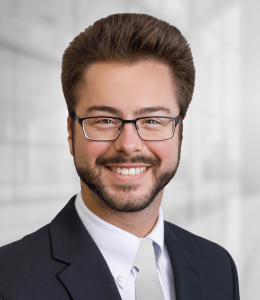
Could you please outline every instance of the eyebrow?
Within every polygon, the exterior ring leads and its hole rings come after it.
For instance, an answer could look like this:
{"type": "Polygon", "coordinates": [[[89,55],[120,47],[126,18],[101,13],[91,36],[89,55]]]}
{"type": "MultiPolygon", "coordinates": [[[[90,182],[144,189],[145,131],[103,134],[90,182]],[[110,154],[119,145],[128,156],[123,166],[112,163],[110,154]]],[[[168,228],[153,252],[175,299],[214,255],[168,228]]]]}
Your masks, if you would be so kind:
{"type": "MultiPolygon", "coordinates": [[[[102,106],[95,105],[97,106],[92,106],[88,108],[85,112],[86,114],[95,111],[100,111],[107,112],[118,115],[122,117],[123,116],[123,112],[120,110],[116,108],[108,106],[106,106],[100,105],[102,106]]],[[[142,115],[147,113],[156,112],[165,112],[168,114],[172,113],[171,112],[170,109],[167,108],[162,106],[156,106],[154,107],[144,107],[135,111],[134,110],[134,115],[139,116],[137,115],[142,115]]]]}
{"type": "Polygon", "coordinates": [[[122,111],[121,111],[116,108],[108,106],[104,106],[100,105],[102,106],[92,106],[88,108],[85,112],[85,113],[89,113],[95,111],[99,111],[108,112],[118,115],[122,116],[123,115],[122,111]]]}
{"type": "Polygon", "coordinates": [[[141,115],[147,113],[155,112],[159,112],[160,111],[165,112],[169,114],[171,113],[170,109],[167,108],[162,106],[157,106],[153,107],[145,107],[135,111],[134,114],[135,115],[141,115]]]}

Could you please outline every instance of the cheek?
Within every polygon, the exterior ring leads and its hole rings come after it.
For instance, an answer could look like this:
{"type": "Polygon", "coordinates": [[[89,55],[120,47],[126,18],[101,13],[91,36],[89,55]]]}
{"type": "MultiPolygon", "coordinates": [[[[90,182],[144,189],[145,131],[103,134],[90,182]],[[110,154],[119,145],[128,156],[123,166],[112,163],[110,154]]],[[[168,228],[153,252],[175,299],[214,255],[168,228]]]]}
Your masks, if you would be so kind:
{"type": "Polygon", "coordinates": [[[171,139],[172,140],[156,142],[152,142],[148,145],[147,145],[149,149],[152,153],[160,158],[162,167],[163,166],[166,166],[170,164],[175,163],[178,159],[178,141],[171,139]]]}
{"type": "Polygon", "coordinates": [[[95,158],[95,159],[99,156],[106,153],[108,151],[109,147],[109,143],[107,142],[103,142],[87,141],[85,147],[87,154],[88,152],[89,158],[95,158]]]}
{"type": "Polygon", "coordinates": [[[107,142],[98,142],[87,140],[82,140],[76,144],[76,150],[75,152],[77,160],[79,159],[82,160],[86,161],[91,164],[91,165],[95,163],[97,157],[107,152],[109,147],[109,143],[107,142]]]}

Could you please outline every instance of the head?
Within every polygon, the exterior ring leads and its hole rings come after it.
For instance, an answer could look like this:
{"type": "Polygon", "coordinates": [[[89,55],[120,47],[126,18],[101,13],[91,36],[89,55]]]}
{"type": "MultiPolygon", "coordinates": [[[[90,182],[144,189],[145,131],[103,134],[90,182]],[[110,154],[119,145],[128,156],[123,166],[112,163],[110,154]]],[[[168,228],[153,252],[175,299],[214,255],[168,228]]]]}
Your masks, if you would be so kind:
{"type": "Polygon", "coordinates": [[[177,28],[151,16],[139,14],[115,14],[98,21],[77,36],[65,51],[63,57],[61,78],[63,90],[69,113],[68,124],[70,146],[77,171],[83,184],[91,191],[108,207],[115,210],[127,212],[139,211],[149,206],[175,174],[179,163],[182,137],[182,121],[185,117],[189,105],[191,101],[194,87],[195,73],[192,56],[188,43],[177,28]],[[137,134],[132,124],[125,124],[122,132],[117,140],[108,142],[91,141],[86,139],[79,124],[75,123],[74,112],[80,117],[98,116],[121,117],[125,119],[134,119],[140,116],[160,115],[174,117],[180,116],[180,122],[177,126],[173,138],[167,141],[143,141],[137,134]],[[125,166],[142,166],[147,166],[147,170],[135,180],[128,175],[117,175],[125,178],[112,178],[108,167],[125,166]],[[111,107],[110,111],[103,107],[111,107]],[[157,108],[162,107],[167,110],[161,110],[157,108]],[[148,106],[153,109],[147,110],[148,106]]]}

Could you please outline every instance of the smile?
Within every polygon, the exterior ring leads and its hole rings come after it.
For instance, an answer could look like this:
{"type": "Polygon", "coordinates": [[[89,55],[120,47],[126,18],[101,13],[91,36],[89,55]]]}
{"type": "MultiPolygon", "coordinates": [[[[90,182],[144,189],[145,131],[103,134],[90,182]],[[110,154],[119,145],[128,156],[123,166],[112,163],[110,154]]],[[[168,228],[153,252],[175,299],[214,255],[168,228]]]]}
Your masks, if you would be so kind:
{"type": "Polygon", "coordinates": [[[148,168],[144,167],[132,168],[127,169],[129,168],[112,167],[109,167],[110,170],[119,174],[126,175],[134,175],[139,174],[143,172],[148,168]]]}

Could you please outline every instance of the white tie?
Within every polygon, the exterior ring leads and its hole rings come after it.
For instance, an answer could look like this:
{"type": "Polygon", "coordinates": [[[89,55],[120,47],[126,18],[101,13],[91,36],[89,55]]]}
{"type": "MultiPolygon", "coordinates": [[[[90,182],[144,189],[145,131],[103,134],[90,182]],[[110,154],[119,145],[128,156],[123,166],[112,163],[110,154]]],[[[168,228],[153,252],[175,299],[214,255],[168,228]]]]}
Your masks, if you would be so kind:
{"type": "Polygon", "coordinates": [[[140,242],[139,250],[138,251],[134,264],[139,270],[137,277],[136,284],[136,300],[164,300],[163,292],[161,287],[156,269],[156,264],[155,259],[154,250],[151,239],[147,239],[140,242]]]}

